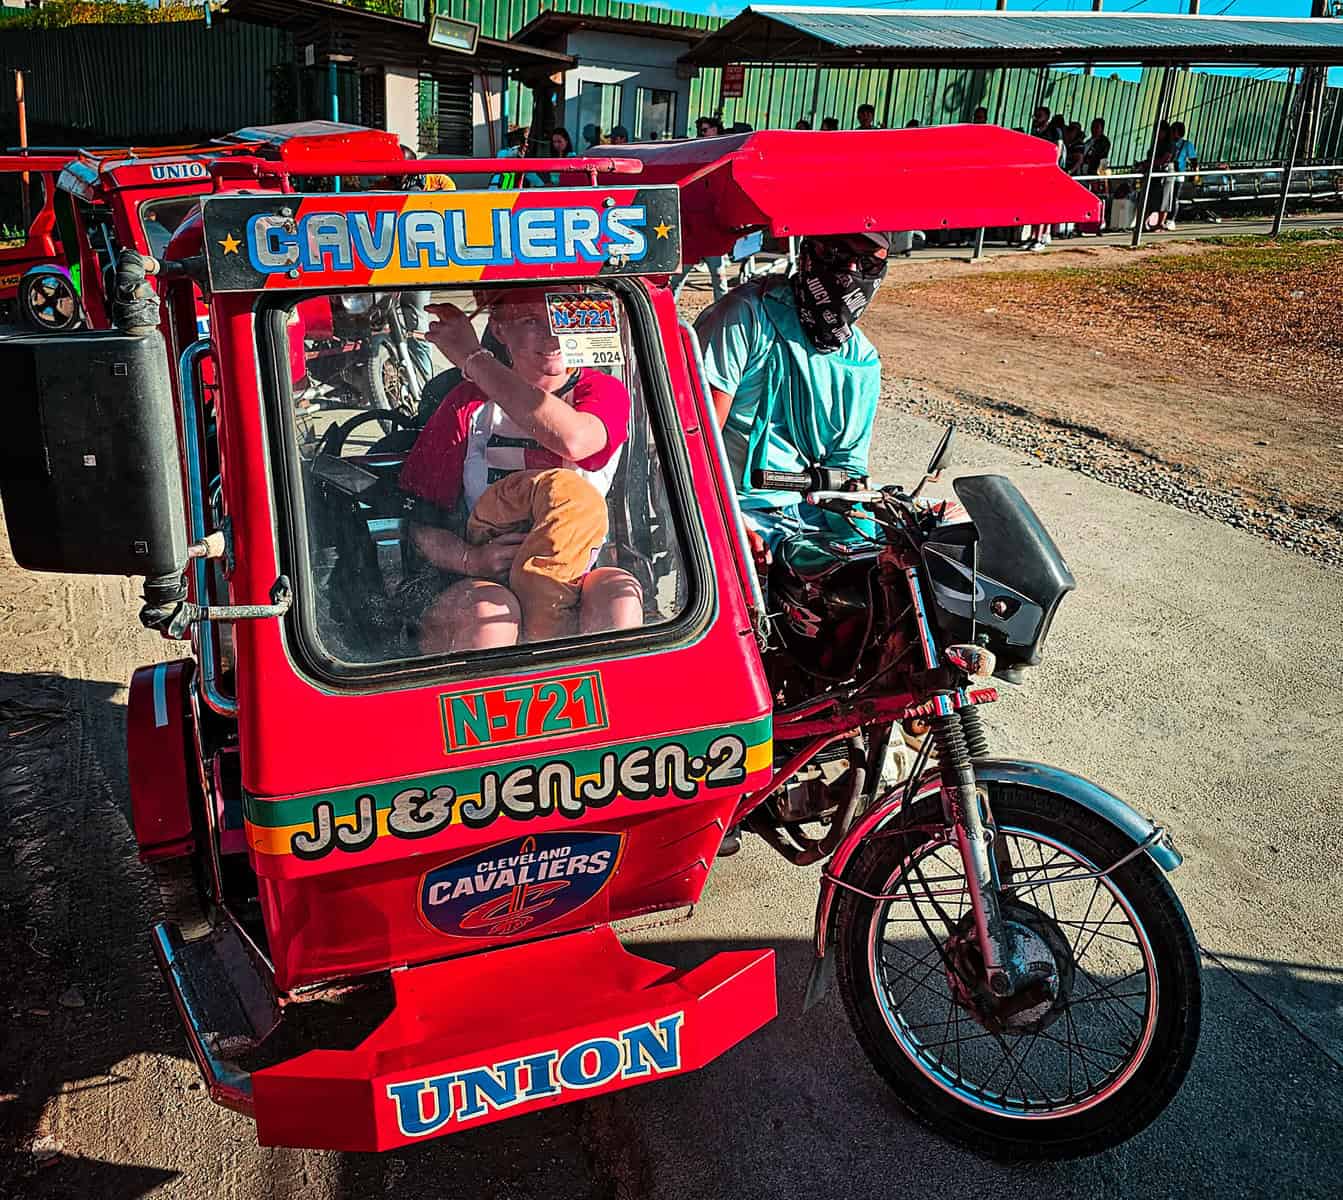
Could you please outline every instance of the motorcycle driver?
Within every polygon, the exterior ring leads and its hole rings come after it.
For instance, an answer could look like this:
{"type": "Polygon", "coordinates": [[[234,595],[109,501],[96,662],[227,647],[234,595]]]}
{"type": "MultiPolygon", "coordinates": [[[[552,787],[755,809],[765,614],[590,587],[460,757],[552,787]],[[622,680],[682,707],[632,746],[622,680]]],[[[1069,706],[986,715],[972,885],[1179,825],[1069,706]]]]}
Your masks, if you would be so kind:
{"type": "Polygon", "coordinates": [[[768,563],[771,550],[788,534],[810,529],[851,535],[851,525],[802,501],[796,492],[752,488],[750,481],[755,469],[796,472],[816,466],[842,470],[855,478],[866,480],[871,435],[880,388],[880,357],[856,324],[886,274],[890,236],[882,231],[848,235],[815,236],[802,239],[796,273],[784,280],[767,277],[739,287],[704,311],[696,322],[707,377],[752,549],[760,567],[768,563]]]}

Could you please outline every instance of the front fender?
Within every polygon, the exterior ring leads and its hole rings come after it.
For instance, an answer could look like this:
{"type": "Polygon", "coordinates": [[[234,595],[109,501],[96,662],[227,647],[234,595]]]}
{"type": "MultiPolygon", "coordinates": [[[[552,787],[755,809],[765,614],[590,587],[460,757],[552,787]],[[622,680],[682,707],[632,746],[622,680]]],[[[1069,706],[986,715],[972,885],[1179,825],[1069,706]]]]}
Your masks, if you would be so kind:
{"type": "MultiPolygon", "coordinates": [[[[1010,759],[984,759],[973,764],[978,782],[1025,786],[1057,794],[1088,809],[1112,825],[1137,847],[1147,841],[1158,828],[1124,801],[1083,777],[1046,764],[1010,759]]],[[[834,896],[839,889],[833,880],[842,876],[863,840],[899,814],[905,783],[888,792],[849,830],[829,861],[821,883],[815,922],[815,951],[818,958],[825,958],[834,896]]],[[[1147,847],[1147,852],[1165,871],[1172,871],[1184,861],[1166,836],[1147,847]]],[[[915,800],[937,792],[942,784],[937,770],[930,770],[920,778],[915,800]]]]}

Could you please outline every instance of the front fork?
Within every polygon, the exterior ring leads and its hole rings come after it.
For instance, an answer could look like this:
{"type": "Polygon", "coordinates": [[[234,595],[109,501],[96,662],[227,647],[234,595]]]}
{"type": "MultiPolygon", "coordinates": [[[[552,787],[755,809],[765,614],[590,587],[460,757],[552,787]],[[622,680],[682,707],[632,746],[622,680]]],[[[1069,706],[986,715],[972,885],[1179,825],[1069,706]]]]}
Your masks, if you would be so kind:
{"type": "Polygon", "coordinates": [[[965,871],[969,900],[988,987],[995,996],[1009,996],[1023,980],[1011,934],[1003,921],[1000,904],[1000,884],[992,818],[977,788],[973,758],[986,752],[979,713],[970,706],[931,718],[930,731],[938,754],[942,786],[941,791],[945,820],[953,831],[965,871]]]}

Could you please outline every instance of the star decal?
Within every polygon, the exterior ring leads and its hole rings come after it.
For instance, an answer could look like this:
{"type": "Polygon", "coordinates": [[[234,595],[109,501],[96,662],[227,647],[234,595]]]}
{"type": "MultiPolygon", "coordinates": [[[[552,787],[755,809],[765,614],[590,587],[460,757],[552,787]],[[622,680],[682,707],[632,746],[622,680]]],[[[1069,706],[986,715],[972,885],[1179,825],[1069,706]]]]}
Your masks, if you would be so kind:
{"type": "Polygon", "coordinates": [[[230,232],[223,240],[218,243],[222,248],[225,254],[237,254],[239,249],[240,243],[230,232]]]}
{"type": "Polygon", "coordinates": [[[661,223],[653,227],[653,230],[659,239],[663,239],[667,238],[673,227],[668,224],[664,219],[661,223]]]}

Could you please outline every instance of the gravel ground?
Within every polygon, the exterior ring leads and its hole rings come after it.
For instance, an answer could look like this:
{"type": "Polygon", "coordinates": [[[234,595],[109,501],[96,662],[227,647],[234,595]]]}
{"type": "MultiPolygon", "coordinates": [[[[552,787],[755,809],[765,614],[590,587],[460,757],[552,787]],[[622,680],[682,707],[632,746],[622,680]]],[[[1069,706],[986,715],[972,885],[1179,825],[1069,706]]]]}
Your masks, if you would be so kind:
{"type": "Polygon", "coordinates": [[[1343,526],[1300,514],[1283,501],[1265,502],[1248,497],[1238,489],[1214,486],[1196,470],[1165,462],[1098,430],[1045,419],[1019,406],[961,390],[950,395],[908,379],[890,381],[883,390],[883,401],[904,412],[944,423],[953,422],[967,434],[1034,455],[1046,464],[1067,468],[1109,484],[1248,531],[1336,570],[1343,570],[1343,526]]]}

